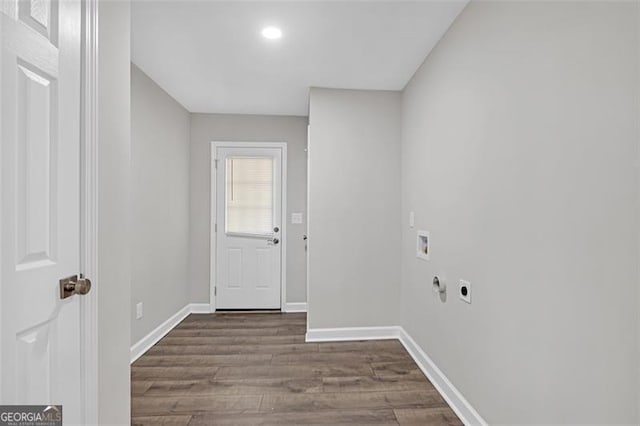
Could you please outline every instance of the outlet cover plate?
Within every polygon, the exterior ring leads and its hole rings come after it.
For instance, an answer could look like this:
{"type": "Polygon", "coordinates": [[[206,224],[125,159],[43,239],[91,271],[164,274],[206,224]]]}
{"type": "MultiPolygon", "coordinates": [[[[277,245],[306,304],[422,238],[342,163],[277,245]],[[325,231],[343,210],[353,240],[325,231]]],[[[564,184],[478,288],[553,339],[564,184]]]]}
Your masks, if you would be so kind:
{"type": "Polygon", "coordinates": [[[459,290],[458,294],[460,299],[465,302],[471,304],[471,283],[467,281],[461,279],[459,282],[459,290]],[[464,289],[466,289],[466,294],[464,294],[464,289]]]}
{"type": "Polygon", "coordinates": [[[138,302],[136,305],[136,319],[140,320],[143,316],[143,304],[142,302],[138,302]]]}

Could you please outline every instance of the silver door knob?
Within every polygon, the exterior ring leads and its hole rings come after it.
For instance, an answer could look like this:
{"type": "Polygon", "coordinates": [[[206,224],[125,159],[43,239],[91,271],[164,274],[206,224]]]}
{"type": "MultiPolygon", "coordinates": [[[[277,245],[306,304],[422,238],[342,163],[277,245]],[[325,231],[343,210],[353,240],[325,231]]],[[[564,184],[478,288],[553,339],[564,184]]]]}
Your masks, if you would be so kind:
{"type": "Polygon", "coordinates": [[[60,294],[60,298],[63,299],[67,298],[75,294],[82,295],[86,295],[91,289],[91,281],[86,278],[80,278],[76,275],[59,280],[60,294]]]}
{"type": "Polygon", "coordinates": [[[279,228],[278,227],[274,227],[273,230],[273,232],[277,233],[278,231],[279,233],[279,228]]]}
{"type": "Polygon", "coordinates": [[[279,243],[279,239],[278,238],[274,238],[270,241],[275,245],[277,245],[279,243]]]}

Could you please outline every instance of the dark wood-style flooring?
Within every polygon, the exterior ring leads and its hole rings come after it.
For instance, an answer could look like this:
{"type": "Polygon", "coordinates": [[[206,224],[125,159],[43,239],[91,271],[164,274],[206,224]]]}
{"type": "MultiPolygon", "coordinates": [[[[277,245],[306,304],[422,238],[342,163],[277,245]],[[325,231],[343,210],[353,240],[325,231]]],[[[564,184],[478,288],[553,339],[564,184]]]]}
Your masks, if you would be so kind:
{"type": "Polygon", "coordinates": [[[306,314],[254,313],[218,313],[189,316],[173,330],[132,365],[132,425],[280,425],[284,424],[363,425],[461,425],[460,421],[420,370],[399,342],[395,340],[327,343],[305,343],[306,314]]]}

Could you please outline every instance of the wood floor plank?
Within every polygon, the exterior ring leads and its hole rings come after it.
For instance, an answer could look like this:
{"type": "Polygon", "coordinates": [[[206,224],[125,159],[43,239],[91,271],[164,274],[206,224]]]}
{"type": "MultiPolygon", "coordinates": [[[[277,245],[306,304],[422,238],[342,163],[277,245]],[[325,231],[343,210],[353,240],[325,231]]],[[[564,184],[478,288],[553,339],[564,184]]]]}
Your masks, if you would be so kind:
{"type": "Polygon", "coordinates": [[[355,364],[347,365],[342,365],[272,365],[267,368],[260,366],[255,366],[241,367],[235,366],[221,367],[215,375],[216,379],[251,377],[279,377],[284,378],[307,377],[325,377],[373,375],[373,371],[369,364],[355,364]]]}
{"type": "Polygon", "coordinates": [[[393,375],[411,375],[418,374],[422,375],[422,373],[418,366],[411,360],[396,362],[398,361],[388,362],[372,362],[371,365],[374,372],[376,376],[393,375]]]}
{"type": "Polygon", "coordinates": [[[192,419],[192,415],[182,415],[180,416],[146,416],[133,417],[131,424],[133,426],[151,426],[155,425],[172,426],[188,426],[192,419]]]}
{"type": "Polygon", "coordinates": [[[298,394],[292,394],[286,395],[282,394],[264,395],[260,408],[260,412],[295,412],[299,411],[306,412],[355,408],[360,409],[403,408],[430,408],[443,406],[442,400],[435,389],[430,390],[393,392],[366,392],[344,393],[298,394]]]}
{"type": "Polygon", "coordinates": [[[406,352],[402,353],[386,352],[361,352],[351,351],[349,352],[315,352],[282,354],[274,354],[272,360],[272,364],[323,364],[364,363],[395,362],[412,361],[410,357],[406,352]]]}
{"type": "Polygon", "coordinates": [[[164,415],[173,415],[177,414],[192,415],[200,413],[217,413],[224,412],[237,414],[248,413],[257,413],[259,408],[262,397],[258,395],[220,396],[154,396],[149,397],[143,396],[132,397],[132,412],[137,416],[164,415]]]}
{"type": "Polygon", "coordinates": [[[148,366],[139,366],[135,362],[131,369],[131,378],[133,383],[139,380],[147,380],[149,381],[161,379],[202,379],[213,378],[219,370],[219,367],[200,366],[164,366],[160,367],[148,366]]]}
{"type": "Polygon", "coordinates": [[[284,425],[391,425],[408,424],[459,425],[460,421],[397,340],[313,343],[305,343],[306,314],[256,313],[224,313],[190,315],[131,366],[132,425],[284,425]]]}
{"type": "MultiPolygon", "coordinates": [[[[227,322],[225,323],[209,321],[200,321],[198,322],[182,322],[176,327],[179,329],[202,329],[206,330],[223,329],[227,329],[231,330],[252,328],[256,325],[248,322],[227,322]]],[[[261,328],[295,329],[306,327],[306,323],[302,321],[294,322],[272,321],[266,320],[260,323],[261,328]]]]}
{"type": "Polygon", "coordinates": [[[176,328],[170,332],[170,336],[195,337],[201,337],[208,336],[212,337],[223,336],[233,337],[240,336],[264,336],[287,335],[299,335],[299,332],[293,331],[290,333],[280,333],[277,328],[257,328],[235,329],[209,329],[187,328],[176,328]]]}
{"type": "Polygon", "coordinates": [[[150,354],[142,357],[136,362],[137,366],[220,366],[243,365],[269,364],[273,356],[270,354],[253,354],[231,355],[156,355],[150,354]]]}
{"type": "Polygon", "coordinates": [[[281,344],[229,345],[222,345],[200,344],[198,345],[157,345],[151,348],[147,353],[149,355],[208,355],[263,354],[284,354],[304,352],[318,352],[318,348],[316,344],[281,344]]]}
{"type": "Polygon", "coordinates": [[[133,380],[132,378],[131,385],[131,395],[133,396],[142,395],[153,385],[153,381],[137,380],[133,380]]]}
{"type": "Polygon", "coordinates": [[[222,346],[245,345],[257,345],[296,344],[306,343],[304,335],[289,335],[259,336],[189,336],[180,337],[170,333],[161,340],[157,345],[161,346],[170,345],[213,345],[222,346]]]}
{"type": "Polygon", "coordinates": [[[389,375],[380,377],[374,376],[346,377],[327,377],[323,378],[323,385],[322,387],[324,392],[362,392],[385,391],[414,391],[429,390],[433,389],[432,385],[421,375],[389,375]]]}
{"type": "Polygon", "coordinates": [[[161,380],[155,381],[142,393],[146,396],[159,395],[174,395],[178,396],[197,395],[203,396],[208,395],[256,395],[290,393],[318,393],[323,391],[322,378],[297,378],[293,379],[271,378],[261,379],[216,380],[212,379],[204,380],[161,380]]]}
{"type": "Polygon", "coordinates": [[[394,412],[400,425],[441,426],[449,425],[452,426],[462,426],[463,424],[452,411],[449,407],[440,407],[436,408],[404,409],[395,409],[394,412]]]}
{"type": "Polygon", "coordinates": [[[331,410],[323,411],[321,415],[315,412],[275,413],[266,413],[245,415],[241,417],[234,415],[216,415],[214,420],[208,416],[195,416],[189,426],[208,426],[213,424],[221,426],[254,426],[301,425],[364,426],[373,425],[398,426],[393,410],[387,409],[375,409],[373,410],[331,410]]]}
{"type": "Polygon", "coordinates": [[[358,351],[383,351],[393,353],[400,353],[405,354],[406,352],[403,345],[399,341],[394,339],[395,340],[369,341],[360,341],[352,342],[348,341],[342,342],[326,342],[318,343],[319,351],[322,352],[335,352],[358,351]]]}

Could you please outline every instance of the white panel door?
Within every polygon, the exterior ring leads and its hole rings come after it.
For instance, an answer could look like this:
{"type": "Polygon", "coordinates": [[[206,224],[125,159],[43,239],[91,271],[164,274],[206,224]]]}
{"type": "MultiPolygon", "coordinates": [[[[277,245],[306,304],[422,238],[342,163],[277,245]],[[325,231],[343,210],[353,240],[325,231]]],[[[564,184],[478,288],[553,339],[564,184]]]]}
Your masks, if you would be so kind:
{"type": "Polygon", "coordinates": [[[79,1],[51,0],[0,0],[1,63],[1,150],[0,271],[0,404],[63,405],[64,424],[81,424],[83,395],[81,379],[80,295],[61,300],[59,280],[79,272],[80,166],[81,30],[82,8],[79,1]]]}
{"type": "Polygon", "coordinates": [[[281,276],[282,205],[282,150],[278,148],[229,148],[217,147],[214,163],[216,170],[216,277],[215,281],[216,291],[215,303],[217,309],[280,309],[281,276]]]}

